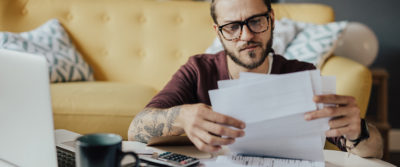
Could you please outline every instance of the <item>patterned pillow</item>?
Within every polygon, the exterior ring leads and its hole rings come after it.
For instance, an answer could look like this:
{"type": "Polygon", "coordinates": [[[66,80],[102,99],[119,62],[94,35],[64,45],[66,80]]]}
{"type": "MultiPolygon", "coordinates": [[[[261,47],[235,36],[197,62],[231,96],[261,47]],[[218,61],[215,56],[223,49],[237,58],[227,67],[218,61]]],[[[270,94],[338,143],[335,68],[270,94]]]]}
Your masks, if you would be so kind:
{"type": "Polygon", "coordinates": [[[36,29],[28,32],[17,33],[5,32],[0,32],[0,48],[35,54],[45,56],[48,62],[50,77],[51,82],[86,81],[93,81],[94,79],[92,70],[89,66],[83,59],[80,53],[78,52],[62,26],[57,19],[53,19],[36,29]]]}
{"type": "Polygon", "coordinates": [[[280,20],[275,21],[275,25],[273,41],[273,46],[272,46],[276,54],[283,55],[284,55],[285,52],[287,47],[292,40],[294,39],[298,32],[296,25],[297,25],[295,21],[285,18],[283,18],[280,20]]]}
{"type": "Polygon", "coordinates": [[[340,22],[336,22],[323,25],[305,24],[299,23],[297,28],[303,29],[289,45],[284,55],[285,58],[290,59],[295,59],[315,64],[319,69],[325,61],[332,53],[337,40],[340,34],[347,25],[347,21],[342,21],[340,22]]]}

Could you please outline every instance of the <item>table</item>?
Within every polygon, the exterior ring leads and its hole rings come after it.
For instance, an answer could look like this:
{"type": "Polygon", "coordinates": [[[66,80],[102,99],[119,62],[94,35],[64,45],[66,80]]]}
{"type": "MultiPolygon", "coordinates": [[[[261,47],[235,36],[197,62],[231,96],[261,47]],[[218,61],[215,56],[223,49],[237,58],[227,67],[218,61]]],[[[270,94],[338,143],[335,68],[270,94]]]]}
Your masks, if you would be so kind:
{"type": "MultiPolygon", "coordinates": [[[[391,164],[381,160],[372,158],[362,158],[356,155],[352,154],[350,156],[345,152],[330,150],[324,150],[325,162],[326,167],[396,167],[391,164]]],[[[229,151],[225,148],[221,151],[213,155],[208,153],[202,152],[198,150],[193,146],[178,146],[148,147],[143,143],[132,141],[123,141],[123,151],[134,151],[138,153],[142,151],[148,151],[149,149],[153,149],[153,151],[161,153],[162,152],[168,151],[195,157],[200,159],[203,161],[201,162],[213,160],[216,156],[225,154],[229,151]]]]}
{"type": "MultiPolygon", "coordinates": [[[[220,151],[218,153],[212,154],[199,151],[196,147],[192,146],[162,146],[152,147],[146,146],[146,144],[134,141],[123,141],[122,146],[123,151],[133,151],[139,154],[147,154],[153,151],[159,153],[167,151],[182,154],[189,156],[195,157],[201,159],[202,162],[214,160],[218,155],[225,155],[229,152],[229,148],[225,147],[220,151]]],[[[326,167],[396,167],[391,164],[381,160],[372,158],[362,158],[356,155],[349,155],[345,152],[330,150],[324,150],[325,162],[326,167]]],[[[62,143],[74,141],[80,134],[64,130],[56,130],[55,134],[56,142],[57,144],[62,143]]],[[[133,158],[127,156],[122,162],[122,164],[128,164],[133,162],[133,158]]]]}

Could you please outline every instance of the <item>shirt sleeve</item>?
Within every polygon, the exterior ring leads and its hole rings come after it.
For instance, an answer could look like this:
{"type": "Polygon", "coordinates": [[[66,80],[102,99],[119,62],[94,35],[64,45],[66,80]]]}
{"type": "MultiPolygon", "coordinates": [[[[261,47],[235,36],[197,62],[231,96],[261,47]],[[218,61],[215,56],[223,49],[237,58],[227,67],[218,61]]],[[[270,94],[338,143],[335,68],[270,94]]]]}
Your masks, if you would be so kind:
{"type": "Polygon", "coordinates": [[[196,66],[189,60],[185,65],[181,66],[179,70],[173,75],[171,79],[163,89],[148,103],[146,107],[159,108],[168,108],[184,104],[193,104],[196,100],[196,91],[197,73],[196,66]]]}

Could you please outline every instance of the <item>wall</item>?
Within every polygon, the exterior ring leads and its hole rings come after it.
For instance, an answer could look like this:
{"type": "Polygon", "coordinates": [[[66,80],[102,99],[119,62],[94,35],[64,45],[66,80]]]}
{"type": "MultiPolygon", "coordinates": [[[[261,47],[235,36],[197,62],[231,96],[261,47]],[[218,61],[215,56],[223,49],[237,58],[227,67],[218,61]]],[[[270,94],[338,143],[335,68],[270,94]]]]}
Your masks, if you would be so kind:
{"type": "Polygon", "coordinates": [[[393,128],[400,129],[400,107],[397,102],[400,98],[400,65],[397,63],[400,63],[400,21],[398,18],[400,15],[400,0],[383,0],[379,1],[375,0],[335,0],[331,1],[323,0],[281,0],[281,2],[305,2],[326,4],[334,8],[336,17],[336,20],[344,20],[361,22],[369,26],[376,34],[380,42],[379,54],[371,68],[386,68],[390,75],[389,82],[389,121],[393,128]]]}

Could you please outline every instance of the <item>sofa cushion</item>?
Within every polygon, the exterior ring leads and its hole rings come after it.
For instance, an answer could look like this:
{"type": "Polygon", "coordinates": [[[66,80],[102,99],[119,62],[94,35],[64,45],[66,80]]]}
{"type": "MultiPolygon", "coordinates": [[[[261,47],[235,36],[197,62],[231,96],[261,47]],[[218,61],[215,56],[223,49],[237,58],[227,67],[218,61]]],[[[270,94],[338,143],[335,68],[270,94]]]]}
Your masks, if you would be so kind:
{"type": "Polygon", "coordinates": [[[90,81],[94,80],[92,70],[89,66],[83,59],[68,36],[68,35],[57,19],[52,19],[36,29],[28,32],[17,33],[5,32],[0,32],[0,48],[30,53],[45,56],[48,62],[51,82],[84,81],[90,81]]]}
{"type": "Polygon", "coordinates": [[[156,93],[156,90],[150,87],[141,85],[120,83],[104,82],[76,82],[72,83],[63,83],[51,84],[51,90],[55,128],[58,129],[67,129],[82,134],[98,132],[104,132],[117,133],[127,140],[127,131],[130,123],[137,113],[139,113],[156,93]]]}
{"type": "Polygon", "coordinates": [[[321,68],[323,64],[328,57],[332,55],[334,48],[336,42],[342,31],[347,25],[347,21],[343,21],[339,22],[335,22],[323,25],[318,25],[307,23],[297,22],[297,29],[300,29],[301,31],[289,45],[286,50],[284,57],[288,59],[296,59],[302,61],[308,62],[313,64],[319,68],[321,68]]]}

